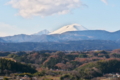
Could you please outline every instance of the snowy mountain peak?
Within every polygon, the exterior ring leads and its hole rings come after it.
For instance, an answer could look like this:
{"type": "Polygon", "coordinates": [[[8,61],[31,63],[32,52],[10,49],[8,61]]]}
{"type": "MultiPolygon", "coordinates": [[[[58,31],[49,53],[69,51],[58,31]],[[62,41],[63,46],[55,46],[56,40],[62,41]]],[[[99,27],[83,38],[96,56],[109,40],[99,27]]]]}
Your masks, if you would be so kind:
{"type": "Polygon", "coordinates": [[[71,25],[63,26],[63,27],[57,30],[50,33],[51,34],[59,34],[70,31],[76,31],[89,30],[81,25],[77,24],[73,24],[71,25]]]}
{"type": "Polygon", "coordinates": [[[43,30],[37,33],[33,34],[34,35],[46,35],[50,33],[49,31],[45,29],[46,30],[43,30]]]}

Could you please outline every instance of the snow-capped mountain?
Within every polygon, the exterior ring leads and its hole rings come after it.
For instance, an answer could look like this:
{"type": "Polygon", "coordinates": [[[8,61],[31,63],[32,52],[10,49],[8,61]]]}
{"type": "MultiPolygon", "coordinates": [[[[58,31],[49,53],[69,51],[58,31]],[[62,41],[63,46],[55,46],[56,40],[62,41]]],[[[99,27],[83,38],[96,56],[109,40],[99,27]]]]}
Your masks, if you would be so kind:
{"type": "Polygon", "coordinates": [[[70,31],[78,31],[89,30],[81,25],[77,24],[73,24],[71,25],[63,26],[63,27],[57,30],[50,33],[51,34],[59,34],[70,31]]]}
{"type": "Polygon", "coordinates": [[[46,30],[43,30],[37,33],[33,34],[34,35],[46,35],[50,33],[49,31],[45,29],[46,30]]]}

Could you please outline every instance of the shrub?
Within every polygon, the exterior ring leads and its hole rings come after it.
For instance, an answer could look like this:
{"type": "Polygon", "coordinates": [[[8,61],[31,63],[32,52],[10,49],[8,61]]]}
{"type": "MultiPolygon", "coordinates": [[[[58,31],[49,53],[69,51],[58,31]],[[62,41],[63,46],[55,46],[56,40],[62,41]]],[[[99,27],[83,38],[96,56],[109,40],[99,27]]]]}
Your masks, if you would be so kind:
{"type": "Polygon", "coordinates": [[[6,77],[4,77],[3,80],[10,80],[6,77]]]}

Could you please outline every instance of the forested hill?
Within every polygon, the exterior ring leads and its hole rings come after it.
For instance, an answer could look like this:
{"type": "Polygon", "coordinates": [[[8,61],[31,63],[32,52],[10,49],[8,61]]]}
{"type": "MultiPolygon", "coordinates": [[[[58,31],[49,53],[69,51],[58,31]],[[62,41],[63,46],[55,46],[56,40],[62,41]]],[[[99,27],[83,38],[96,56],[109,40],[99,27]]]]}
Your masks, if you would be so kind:
{"type": "Polygon", "coordinates": [[[82,51],[97,50],[111,50],[120,48],[120,43],[112,41],[102,40],[83,40],[79,41],[74,41],[58,42],[46,42],[42,43],[32,42],[16,43],[0,43],[0,51],[34,51],[47,50],[51,50],[66,51],[82,51]]]}
{"type": "Polygon", "coordinates": [[[3,58],[0,58],[0,74],[5,74],[6,72],[9,73],[24,72],[34,73],[37,71],[34,69],[30,67],[32,66],[30,66],[16,62],[15,61],[3,58]]]}
{"type": "MultiPolygon", "coordinates": [[[[3,57],[6,59],[0,59],[0,68],[1,74],[4,73],[12,73],[12,74],[16,72],[16,73],[23,72],[28,72],[32,73],[33,72],[34,74],[31,74],[31,76],[39,77],[39,79],[38,80],[97,80],[96,76],[97,77],[101,77],[102,75],[102,79],[98,79],[101,80],[102,80],[105,75],[105,78],[109,78],[104,80],[109,80],[114,74],[115,73],[120,73],[120,49],[115,49],[117,50],[109,51],[100,50],[98,51],[76,51],[72,52],[56,51],[33,51],[15,52],[0,52],[0,57],[3,58],[3,57]],[[21,63],[32,65],[32,67],[34,67],[34,69],[30,67],[31,66],[20,64],[21,63]],[[36,71],[34,70],[35,68],[38,72],[35,73],[34,72],[36,71]],[[106,77],[107,75],[110,77],[106,77]],[[110,74],[112,73],[113,75],[110,74]],[[6,55],[3,55],[4,54],[6,55]],[[55,77],[57,78],[54,78],[55,77]],[[67,76],[67,79],[66,78],[67,76]],[[53,78],[55,79],[52,79],[53,78]],[[95,79],[92,79],[93,78],[95,79]]],[[[26,74],[24,73],[20,74],[18,74],[16,75],[23,76],[26,74]]],[[[111,80],[120,80],[115,78],[111,80]]],[[[11,79],[9,80],[13,80],[15,79],[11,79]]],[[[25,80],[27,80],[26,78],[25,80]]]]}

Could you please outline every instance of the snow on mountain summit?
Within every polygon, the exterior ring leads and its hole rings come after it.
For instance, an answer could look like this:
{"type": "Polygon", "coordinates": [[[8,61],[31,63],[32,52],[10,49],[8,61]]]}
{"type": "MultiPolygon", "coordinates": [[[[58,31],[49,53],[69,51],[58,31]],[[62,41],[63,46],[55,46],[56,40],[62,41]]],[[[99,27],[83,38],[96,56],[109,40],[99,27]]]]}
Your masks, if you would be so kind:
{"type": "Polygon", "coordinates": [[[73,24],[71,25],[63,26],[63,27],[57,30],[50,33],[51,34],[59,34],[70,31],[76,31],[89,30],[81,25],[77,24],[73,24]]]}

